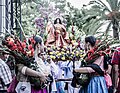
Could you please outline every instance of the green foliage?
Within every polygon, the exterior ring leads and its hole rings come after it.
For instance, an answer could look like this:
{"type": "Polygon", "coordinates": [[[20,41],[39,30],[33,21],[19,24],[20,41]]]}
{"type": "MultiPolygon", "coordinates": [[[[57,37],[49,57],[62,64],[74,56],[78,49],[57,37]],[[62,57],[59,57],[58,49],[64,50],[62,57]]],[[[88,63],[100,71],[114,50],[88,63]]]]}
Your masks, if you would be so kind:
{"type": "MultiPolygon", "coordinates": [[[[111,29],[112,24],[113,26],[113,19],[109,19],[108,16],[107,14],[106,16],[106,12],[110,13],[113,9],[114,10],[118,11],[120,6],[120,2],[117,0],[106,0],[110,6],[109,8],[106,4],[106,3],[101,0],[94,0],[90,1],[89,5],[85,6],[80,10],[80,9],[75,8],[68,2],[65,1],[67,0],[50,0],[49,2],[45,0],[23,0],[22,9],[22,23],[23,29],[26,35],[29,35],[36,34],[36,31],[40,30],[36,28],[35,22],[35,18],[42,18],[45,20],[44,27],[45,25],[44,30],[42,34],[43,34],[44,40],[46,40],[47,34],[46,32],[45,34],[45,28],[48,21],[49,20],[51,20],[53,23],[53,19],[55,19],[56,14],[54,14],[55,11],[53,10],[49,13],[49,4],[52,3],[54,6],[59,12],[61,17],[63,17],[64,20],[66,25],[67,30],[70,34],[72,32],[72,28],[70,27],[74,26],[75,34],[75,39],[76,39],[83,35],[98,35],[98,33],[100,33],[104,35],[104,36],[108,35],[108,34],[111,29]],[[99,32],[102,26],[106,24],[107,22],[111,22],[108,25],[108,26],[104,32],[99,32]],[[40,10],[40,6],[41,6],[45,9],[46,9],[47,14],[49,14],[47,17],[45,17],[44,13],[40,10]],[[90,6],[89,10],[87,7],[89,7],[90,6]],[[51,14],[50,13],[54,13],[52,14],[51,14]]],[[[117,15],[118,17],[115,19],[119,20],[119,15],[118,13],[117,15]]]]}
{"type": "MultiPolygon", "coordinates": [[[[22,5],[22,23],[23,29],[25,33],[27,36],[31,36],[32,34],[36,34],[36,31],[40,29],[41,31],[40,27],[39,29],[36,29],[35,20],[35,18],[45,18],[43,19],[47,21],[44,24],[45,27],[48,21],[49,20],[54,21],[52,20],[56,18],[52,16],[56,16],[54,15],[58,16],[55,14],[53,13],[56,11],[53,11],[49,13],[50,10],[49,9],[50,6],[49,5],[51,2],[55,4],[55,7],[58,11],[59,9],[60,16],[63,17],[64,20],[62,20],[66,22],[66,21],[68,22],[64,24],[67,24],[67,30],[68,32],[68,27],[69,29],[74,22],[74,27],[75,25],[77,29],[75,29],[78,34],[79,32],[80,33],[79,31],[81,27],[80,18],[81,17],[80,10],[77,9],[70,5],[66,6],[67,2],[66,4],[66,0],[50,0],[50,2],[45,1],[43,0],[42,2],[42,0],[38,2],[38,0],[23,0],[22,5]],[[45,10],[44,12],[46,12],[46,13],[50,15],[47,15],[47,18],[45,17],[45,13],[44,14],[43,11],[38,9],[42,8],[41,7],[45,10]],[[66,8],[67,6],[69,10],[70,8],[70,10],[67,11],[66,8]],[[51,13],[52,13],[54,14],[50,14],[51,13]]],[[[42,33],[44,41],[46,40],[47,34],[46,35],[45,31],[46,30],[44,26],[44,33],[42,33]]],[[[77,39],[79,34],[76,35],[78,36],[75,36],[77,39]]],[[[58,15],[59,16],[59,13],[58,15]]]]}
{"type": "MultiPolygon", "coordinates": [[[[82,16],[82,20],[85,24],[83,26],[82,30],[85,31],[86,34],[90,34],[91,33],[92,35],[96,34],[97,30],[98,32],[100,28],[108,22],[109,22],[109,25],[107,26],[105,32],[104,30],[104,34],[107,35],[109,32],[111,28],[112,25],[114,27],[113,30],[114,33],[118,33],[116,29],[118,29],[118,24],[117,26],[118,20],[117,13],[119,16],[118,10],[119,6],[117,5],[119,4],[118,0],[106,0],[106,1],[109,5],[110,6],[109,8],[107,4],[106,6],[106,3],[101,0],[93,0],[91,1],[90,1],[89,5],[88,5],[84,7],[83,6],[84,15],[82,16]],[[92,7],[88,9],[87,7],[88,7],[90,6],[92,7]],[[115,15],[113,15],[109,13],[113,13],[115,15]],[[116,11],[116,13],[113,12],[116,11]],[[107,13],[109,14],[106,14],[107,13]]],[[[116,37],[119,38],[119,35],[118,34],[114,35],[113,33],[115,39],[116,37]]]]}
{"type": "Polygon", "coordinates": [[[36,28],[35,27],[35,23],[34,22],[35,18],[39,16],[39,11],[38,13],[37,5],[33,2],[26,2],[28,3],[23,3],[22,6],[22,23],[23,29],[26,35],[31,36],[33,34],[35,34],[36,28]]]}

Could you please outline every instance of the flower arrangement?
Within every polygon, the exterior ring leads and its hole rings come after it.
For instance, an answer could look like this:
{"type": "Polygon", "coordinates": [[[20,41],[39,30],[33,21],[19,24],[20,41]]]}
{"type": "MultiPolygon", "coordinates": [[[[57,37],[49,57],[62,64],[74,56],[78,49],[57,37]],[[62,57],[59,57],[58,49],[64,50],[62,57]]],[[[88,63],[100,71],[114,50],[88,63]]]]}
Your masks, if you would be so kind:
{"type": "Polygon", "coordinates": [[[82,61],[83,64],[86,65],[91,64],[97,59],[101,56],[105,56],[103,57],[107,59],[106,61],[110,60],[108,59],[109,55],[111,52],[110,51],[114,48],[110,47],[114,44],[116,44],[120,42],[116,40],[116,41],[113,39],[106,39],[106,38],[102,40],[97,40],[95,45],[94,48],[89,50],[84,57],[82,61]]]}
{"type": "Polygon", "coordinates": [[[79,49],[80,48],[73,47],[69,48],[71,47],[68,47],[64,48],[66,47],[62,48],[52,47],[54,48],[48,48],[47,54],[51,57],[49,58],[52,58],[53,61],[62,61],[73,60],[74,57],[77,58],[78,61],[79,59],[84,57],[84,51],[79,49]]]}
{"type": "MultiPolygon", "coordinates": [[[[81,66],[84,67],[90,67],[94,68],[94,66],[99,70],[99,74],[103,76],[104,74],[104,72],[100,69],[98,68],[100,67],[94,64],[91,63],[96,62],[94,61],[100,57],[100,56],[104,56],[104,69],[108,69],[108,62],[109,60],[108,55],[110,52],[110,47],[109,47],[113,42],[113,40],[104,40],[102,41],[97,42],[99,41],[97,41],[94,48],[89,50],[83,58],[81,62],[82,63],[81,66]]],[[[74,87],[81,86],[85,87],[84,86],[88,85],[88,84],[90,80],[90,78],[89,73],[80,73],[73,71],[73,75],[74,75],[71,85],[74,87]]],[[[98,72],[97,70],[94,71],[98,72]]]]}
{"type": "Polygon", "coordinates": [[[33,45],[35,42],[33,38],[30,38],[29,40],[30,44],[28,45],[26,42],[26,41],[21,42],[17,37],[12,37],[14,36],[7,35],[2,41],[2,45],[5,46],[3,50],[5,51],[0,50],[2,51],[0,52],[6,52],[4,51],[9,52],[7,53],[11,55],[15,58],[16,64],[24,64],[26,66],[31,67],[31,64],[34,63],[34,57],[33,59],[34,51],[33,45]]]}

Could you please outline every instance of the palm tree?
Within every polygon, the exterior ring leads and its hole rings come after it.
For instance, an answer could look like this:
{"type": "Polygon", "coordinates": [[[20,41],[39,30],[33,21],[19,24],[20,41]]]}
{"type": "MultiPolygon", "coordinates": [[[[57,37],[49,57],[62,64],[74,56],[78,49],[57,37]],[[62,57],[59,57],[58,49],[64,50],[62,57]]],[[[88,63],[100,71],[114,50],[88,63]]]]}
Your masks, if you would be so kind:
{"type": "MultiPolygon", "coordinates": [[[[119,13],[120,5],[120,1],[116,0],[106,0],[106,2],[104,2],[101,0],[92,0],[94,1],[90,1],[89,5],[92,7],[89,9],[84,9],[83,7],[84,13],[84,17],[81,19],[86,21],[85,22],[89,25],[84,25],[88,27],[86,28],[89,28],[90,32],[93,28],[95,28],[94,31],[98,29],[103,25],[104,25],[104,23],[108,22],[108,25],[105,32],[107,34],[110,29],[111,25],[112,26],[113,32],[113,37],[117,39],[119,39],[119,30],[118,32],[119,26],[120,12],[119,13]]],[[[84,29],[84,26],[83,27],[84,29]]]]}

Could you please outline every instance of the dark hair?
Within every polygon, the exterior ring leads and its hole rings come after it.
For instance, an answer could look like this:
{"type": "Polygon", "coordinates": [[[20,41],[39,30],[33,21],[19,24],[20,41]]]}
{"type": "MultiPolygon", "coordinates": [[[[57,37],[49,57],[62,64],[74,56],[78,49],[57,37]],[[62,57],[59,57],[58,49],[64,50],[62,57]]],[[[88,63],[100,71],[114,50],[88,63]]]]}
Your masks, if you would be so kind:
{"type": "Polygon", "coordinates": [[[62,24],[62,22],[60,18],[56,18],[54,22],[54,24],[57,24],[57,20],[59,20],[59,23],[62,24]]]}
{"type": "Polygon", "coordinates": [[[34,47],[35,50],[35,46],[38,44],[40,44],[40,46],[43,42],[42,37],[38,36],[35,36],[34,38],[35,42],[34,47]]]}
{"type": "Polygon", "coordinates": [[[85,42],[88,43],[88,42],[92,45],[90,46],[94,46],[96,42],[96,38],[93,36],[89,36],[85,38],[85,42]]]}

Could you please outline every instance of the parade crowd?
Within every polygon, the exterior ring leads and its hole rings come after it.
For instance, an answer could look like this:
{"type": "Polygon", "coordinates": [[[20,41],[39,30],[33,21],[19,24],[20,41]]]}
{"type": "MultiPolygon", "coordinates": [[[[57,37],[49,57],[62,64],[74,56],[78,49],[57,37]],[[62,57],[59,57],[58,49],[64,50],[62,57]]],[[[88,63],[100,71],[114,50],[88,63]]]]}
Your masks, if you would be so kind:
{"type": "Polygon", "coordinates": [[[118,47],[114,48],[110,48],[109,45],[103,43],[99,40],[93,36],[88,36],[84,38],[84,46],[79,41],[76,46],[76,44],[72,43],[67,32],[65,27],[63,26],[61,21],[59,17],[54,21],[54,25],[49,22],[48,23],[46,29],[47,33],[48,33],[46,42],[44,42],[42,37],[38,35],[32,36],[22,43],[15,37],[9,35],[4,38],[0,47],[0,93],[120,93],[120,48],[118,47]],[[27,44],[28,45],[30,46],[26,49],[25,50],[27,44]]]}

